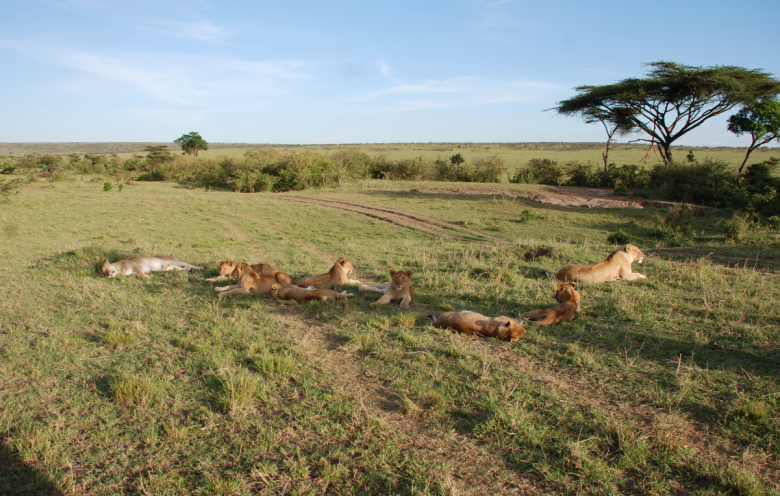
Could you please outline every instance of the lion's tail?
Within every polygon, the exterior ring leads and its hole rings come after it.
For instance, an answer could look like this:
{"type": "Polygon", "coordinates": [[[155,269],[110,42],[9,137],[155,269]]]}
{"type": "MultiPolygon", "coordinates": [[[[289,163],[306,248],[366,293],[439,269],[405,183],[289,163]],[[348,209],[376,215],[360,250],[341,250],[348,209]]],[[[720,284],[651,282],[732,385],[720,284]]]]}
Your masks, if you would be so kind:
{"type": "Polygon", "coordinates": [[[437,316],[433,313],[426,316],[428,317],[425,317],[429,319],[435,324],[437,320],[437,316]]]}
{"type": "Polygon", "coordinates": [[[320,275],[313,276],[302,278],[295,282],[296,285],[300,287],[318,286],[328,281],[329,274],[322,274],[320,275]]]}
{"type": "Polygon", "coordinates": [[[521,316],[537,325],[550,325],[555,323],[556,317],[555,313],[549,309],[536,309],[521,316]]]}

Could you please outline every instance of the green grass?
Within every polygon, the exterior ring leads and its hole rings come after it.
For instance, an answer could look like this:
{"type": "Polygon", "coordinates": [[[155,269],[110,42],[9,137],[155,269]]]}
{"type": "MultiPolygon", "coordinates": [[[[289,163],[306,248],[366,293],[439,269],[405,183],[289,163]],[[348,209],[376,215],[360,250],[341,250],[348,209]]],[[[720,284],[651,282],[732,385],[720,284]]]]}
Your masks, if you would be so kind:
{"type": "Polygon", "coordinates": [[[780,347],[780,239],[776,230],[752,230],[739,240],[728,234],[732,212],[711,211],[691,218],[690,232],[675,236],[665,211],[564,208],[535,203],[515,194],[532,191],[536,186],[362,181],[336,189],[306,191],[297,194],[388,207],[484,231],[496,239],[481,242],[434,236],[347,211],[286,200],[287,195],[218,193],[169,183],[133,183],[103,192],[102,179],[79,176],[76,180],[32,182],[0,205],[0,482],[1,494],[38,494],[59,490],[67,494],[607,494],[777,494],[779,486],[780,347]],[[470,337],[431,327],[426,314],[467,308],[488,315],[508,315],[552,305],[555,286],[545,275],[567,264],[600,261],[613,249],[606,238],[619,229],[651,256],[633,268],[649,277],[633,283],[581,284],[583,312],[573,323],[534,328],[517,344],[470,337]],[[331,304],[283,302],[255,296],[218,299],[204,279],[217,274],[217,260],[266,261],[296,277],[325,271],[342,255],[357,268],[351,276],[371,284],[387,281],[389,269],[413,270],[414,297],[411,309],[368,306],[380,296],[367,292],[331,304]],[[103,260],[165,253],[208,268],[202,273],[155,273],[149,279],[102,278],[97,271],[103,260]],[[524,263],[523,253],[534,246],[554,246],[553,254],[524,263]]]}

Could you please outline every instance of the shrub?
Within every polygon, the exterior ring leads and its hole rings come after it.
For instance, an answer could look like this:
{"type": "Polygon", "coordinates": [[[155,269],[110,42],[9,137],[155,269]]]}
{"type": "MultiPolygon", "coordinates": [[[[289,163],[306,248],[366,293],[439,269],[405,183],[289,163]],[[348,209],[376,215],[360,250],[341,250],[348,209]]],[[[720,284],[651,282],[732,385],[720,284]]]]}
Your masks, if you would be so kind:
{"type": "Polygon", "coordinates": [[[744,209],[748,202],[746,193],[740,187],[736,176],[728,163],[707,158],[704,162],[688,164],[684,163],[658,164],[650,171],[650,179],[652,187],[662,190],[668,200],[725,208],[744,209]]]}
{"type": "Polygon", "coordinates": [[[112,183],[110,182],[104,182],[103,185],[103,191],[110,191],[112,188],[112,183]]]}
{"type": "Polygon", "coordinates": [[[679,244],[684,244],[692,232],[693,228],[693,210],[685,204],[683,204],[673,208],[669,213],[665,215],[659,212],[655,214],[654,218],[656,223],[655,229],[658,236],[662,239],[679,244]]]}
{"type": "Polygon", "coordinates": [[[506,170],[503,160],[496,155],[485,159],[475,159],[473,162],[473,166],[474,170],[473,177],[474,182],[487,183],[496,183],[500,181],[500,177],[506,170]]]}
{"type": "Polygon", "coordinates": [[[615,185],[614,194],[617,195],[624,196],[628,194],[628,189],[624,184],[620,183],[619,183],[615,185]]]}
{"type": "Polygon", "coordinates": [[[746,213],[735,212],[732,217],[719,223],[727,237],[735,241],[742,241],[747,238],[753,226],[750,215],[746,213]]]}
{"type": "Polygon", "coordinates": [[[528,163],[528,169],[530,169],[534,177],[538,183],[543,184],[557,186],[561,184],[564,174],[564,170],[559,166],[557,161],[549,159],[531,159],[528,163]]]}
{"type": "Polygon", "coordinates": [[[24,182],[24,180],[20,178],[14,178],[16,179],[3,180],[0,184],[0,195],[7,196],[19,190],[24,182]]]}
{"type": "Polygon", "coordinates": [[[607,243],[617,245],[622,245],[626,244],[630,242],[630,236],[622,230],[619,230],[615,232],[610,234],[607,238],[607,243]]]}
{"type": "Polygon", "coordinates": [[[537,184],[537,181],[533,173],[530,168],[524,167],[516,169],[515,174],[509,178],[510,183],[529,184],[537,184]]]}

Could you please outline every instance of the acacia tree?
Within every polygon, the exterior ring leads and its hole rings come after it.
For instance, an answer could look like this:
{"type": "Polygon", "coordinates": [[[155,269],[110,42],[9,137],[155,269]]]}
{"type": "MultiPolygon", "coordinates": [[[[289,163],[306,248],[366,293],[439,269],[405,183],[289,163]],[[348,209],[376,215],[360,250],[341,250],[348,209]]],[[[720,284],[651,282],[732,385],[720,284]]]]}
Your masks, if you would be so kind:
{"type": "Polygon", "coordinates": [[[596,111],[601,112],[612,122],[629,119],[635,131],[644,133],[649,137],[636,140],[657,144],[662,148],[664,162],[669,163],[673,161],[671,148],[672,143],[707,120],[728,111],[738,105],[750,106],[763,99],[775,97],[780,91],[780,82],[759,69],[753,70],[732,66],[698,67],[663,61],[646,64],[650,69],[646,78],[629,78],[610,85],[576,87],[577,95],[561,102],[552,109],[563,115],[579,115],[587,118],[588,112],[596,111]]]}
{"type": "Polygon", "coordinates": [[[759,147],[776,139],[780,140],[780,103],[776,100],[763,100],[752,106],[745,106],[738,113],[731,116],[728,121],[728,130],[737,135],[750,134],[752,141],[748,148],[744,159],[737,172],[741,174],[751,152],[759,147]]]}
{"type": "Polygon", "coordinates": [[[611,142],[615,135],[625,135],[631,133],[635,127],[633,123],[626,115],[612,115],[597,108],[588,108],[581,112],[582,117],[586,123],[601,123],[603,126],[607,135],[607,139],[605,149],[602,155],[604,166],[604,173],[608,172],[608,158],[611,142]]]}
{"type": "Polygon", "coordinates": [[[173,141],[180,145],[184,153],[197,157],[199,150],[208,150],[208,143],[202,138],[198,132],[190,132],[173,141]]]}

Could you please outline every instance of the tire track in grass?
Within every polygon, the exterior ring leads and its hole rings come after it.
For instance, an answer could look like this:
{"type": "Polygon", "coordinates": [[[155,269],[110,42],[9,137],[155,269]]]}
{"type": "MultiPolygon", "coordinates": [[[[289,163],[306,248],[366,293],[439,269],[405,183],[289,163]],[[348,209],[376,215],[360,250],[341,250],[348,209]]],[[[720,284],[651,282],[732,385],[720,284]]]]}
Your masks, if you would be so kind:
{"type": "Polygon", "coordinates": [[[480,231],[432,217],[420,214],[412,214],[399,210],[358,203],[293,195],[278,197],[282,199],[308,203],[355,212],[403,227],[424,232],[428,234],[444,236],[454,239],[465,241],[504,241],[504,239],[484,233],[480,231]]]}

